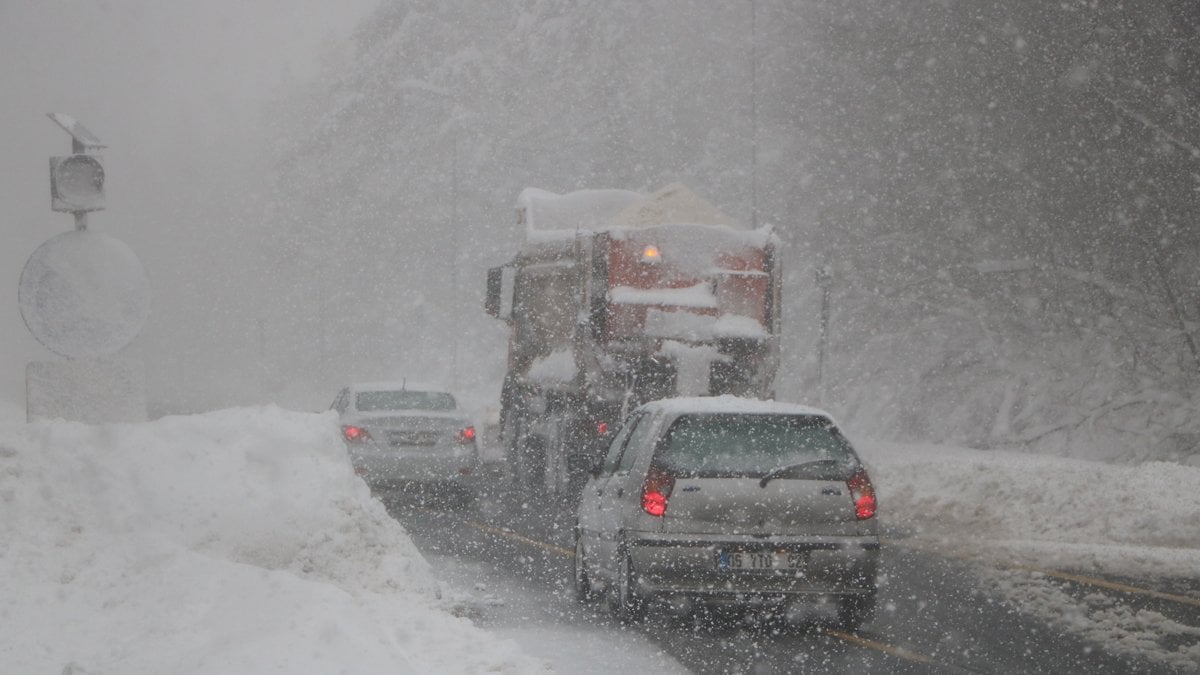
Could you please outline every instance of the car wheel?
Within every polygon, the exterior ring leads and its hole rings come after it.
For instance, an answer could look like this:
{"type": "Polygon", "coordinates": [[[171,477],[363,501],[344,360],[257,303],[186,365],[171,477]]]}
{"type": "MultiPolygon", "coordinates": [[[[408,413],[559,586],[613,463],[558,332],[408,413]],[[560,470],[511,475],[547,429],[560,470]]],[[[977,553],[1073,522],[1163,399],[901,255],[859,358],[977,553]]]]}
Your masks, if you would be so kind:
{"type": "Polygon", "coordinates": [[[868,621],[873,617],[876,603],[876,592],[872,588],[870,592],[859,595],[850,595],[843,597],[840,604],[838,618],[839,626],[848,631],[856,631],[864,623],[868,621]]]}
{"type": "Polygon", "coordinates": [[[618,568],[616,584],[610,595],[610,607],[618,619],[624,623],[631,623],[639,621],[646,615],[646,601],[637,592],[632,566],[628,554],[622,554],[618,568]]]}
{"type": "Polygon", "coordinates": [[[575,541],[574,564],[574,592],[576,599],[580,602],[589,602],[595,597],[592,589],[590,580],[587,575],[584,549],[582,539],[580,532],[576,528],[575,541]]]}

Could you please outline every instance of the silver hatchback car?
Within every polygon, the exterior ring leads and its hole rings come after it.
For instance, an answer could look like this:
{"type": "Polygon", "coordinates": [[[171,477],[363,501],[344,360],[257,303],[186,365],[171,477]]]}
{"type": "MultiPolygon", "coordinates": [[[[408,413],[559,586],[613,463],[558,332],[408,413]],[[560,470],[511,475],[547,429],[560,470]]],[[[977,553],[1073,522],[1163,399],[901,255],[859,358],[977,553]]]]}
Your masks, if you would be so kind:
{"type": "Polygon", "coordinates": [[[874,489],[856,453],[827,413],[801,405],[723,397],[666,399],[645,404],[629,416],[583,490],[575,527],[574,586],[581,600],[604,590],[610,606],[622,619],[636,619],[655,603],[685,613],[702,604],[780,609],[789,616],[812,616],[826,609],[844,627],[854,629],[873,615],[880,550],[874,489]]]}
{"type": "Polygon", "coordinates": [[[466,498],[470,496],[473,478],[478,472],[480,462],[474,425],[458,408],[455,397],[450,392],[426,387],[412,388],[401,382],[394,383],[382,382],[350,386],[340,392],[331,407],[339,413],[342,436],[356,472],[376,491],[399,488],[409,484],[421,484],[453,488],[466,498]]]}

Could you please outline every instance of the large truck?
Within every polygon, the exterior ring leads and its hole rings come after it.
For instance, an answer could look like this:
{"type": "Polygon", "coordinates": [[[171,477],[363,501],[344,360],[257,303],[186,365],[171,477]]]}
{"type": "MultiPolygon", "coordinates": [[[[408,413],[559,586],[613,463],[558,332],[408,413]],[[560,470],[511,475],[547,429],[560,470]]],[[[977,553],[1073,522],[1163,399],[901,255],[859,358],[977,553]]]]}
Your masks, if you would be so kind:
{"type": "Polygon", "coordinates": [[[500,436],[511,477],[522,489],[567,494],[599,456],[627,411],[646,401],[678,395],[736,395],[771,399],[779,353],[781,275],[778,257],[779,241],[768,226],[752,229],[739,224],[679,183],[647,195],[625,190],[583,190],[560,195],[529,187],[518,196],[517,220],[525,229],[525,241],[511,262],[488,271],[485,309],[492,316],[505,320],[510,328],[506,373],[501,391],[500,436]]]}

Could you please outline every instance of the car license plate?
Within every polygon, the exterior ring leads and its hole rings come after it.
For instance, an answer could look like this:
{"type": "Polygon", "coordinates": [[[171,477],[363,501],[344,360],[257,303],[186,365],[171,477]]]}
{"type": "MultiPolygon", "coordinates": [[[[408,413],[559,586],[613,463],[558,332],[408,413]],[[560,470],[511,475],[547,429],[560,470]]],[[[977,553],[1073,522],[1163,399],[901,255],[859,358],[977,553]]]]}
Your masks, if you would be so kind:
{"type": "Polygon", "coordinates": [[[393,446],[432,446],[436,444],[437,440],[437,434],[428,432],[391,432],[388,437],[389,443],[393,446]]]}
{"type": "Polygon", "coordinates": [[[717,566],[719,571],[760,571],[783,570],[799,570],[804,568],[806,561],[806,555],[802,552],[790,551],[752,550],[754,551],[720,549],[717,554],[717,566]]]}

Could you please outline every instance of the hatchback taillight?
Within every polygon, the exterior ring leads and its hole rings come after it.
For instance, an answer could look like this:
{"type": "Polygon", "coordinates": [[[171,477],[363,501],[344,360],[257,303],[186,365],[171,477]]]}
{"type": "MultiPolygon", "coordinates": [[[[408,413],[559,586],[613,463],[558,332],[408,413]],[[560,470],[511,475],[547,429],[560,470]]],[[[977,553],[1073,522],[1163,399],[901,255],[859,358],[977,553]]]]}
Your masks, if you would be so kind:
{"type": "Polygon", "coordinates": [[[364,442],[370,439],[370,435],[365,428],[352,425],[347,425],[342,427],[342,433],[345,440],[349,442],[364,442]]]}
{"type": "Polygon", "coordinates": [[[875,516],[877,504],[875,490],[864,468],[860,468],[847,480],[847,485],[854,503],[855,513],[858,520],[866,520],[875,516]]]}
{"type": "Polygon", "coordinates": [[[662,517],[665,513],[667,505],[675,484],[675,478],[670,472],[658,467],[651,467],[644,481],[642,493],[642,508],[648,514],[657,517],[662,517]]]}

